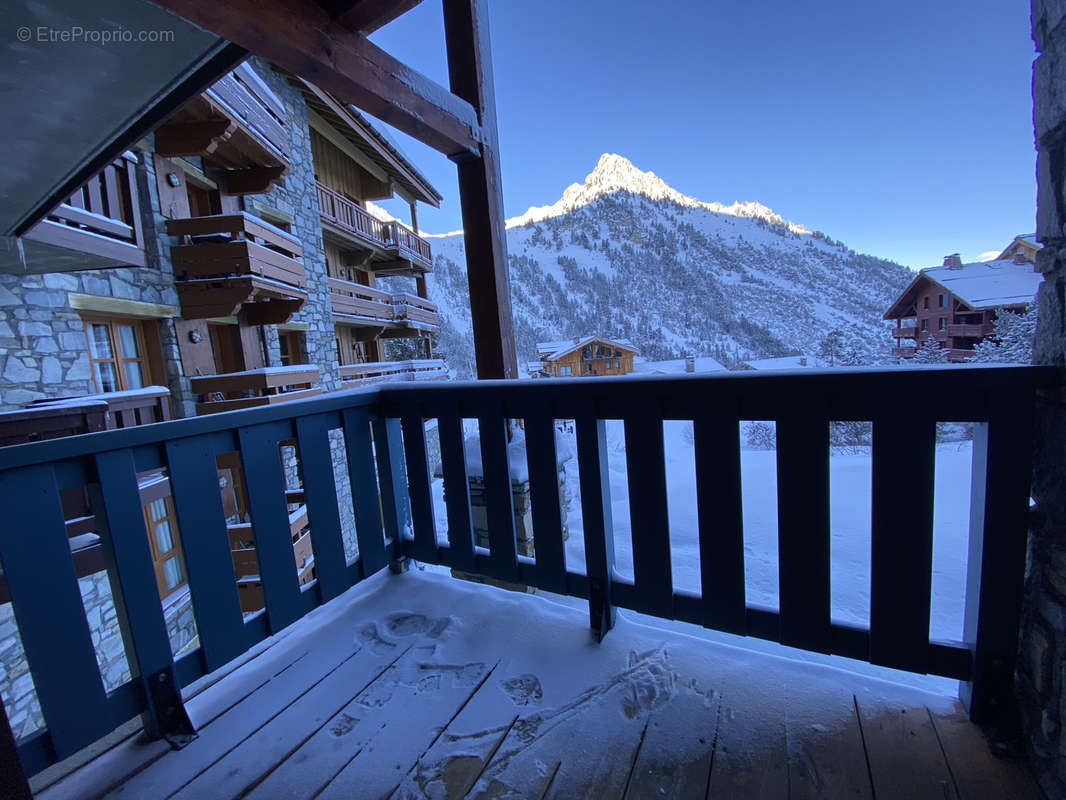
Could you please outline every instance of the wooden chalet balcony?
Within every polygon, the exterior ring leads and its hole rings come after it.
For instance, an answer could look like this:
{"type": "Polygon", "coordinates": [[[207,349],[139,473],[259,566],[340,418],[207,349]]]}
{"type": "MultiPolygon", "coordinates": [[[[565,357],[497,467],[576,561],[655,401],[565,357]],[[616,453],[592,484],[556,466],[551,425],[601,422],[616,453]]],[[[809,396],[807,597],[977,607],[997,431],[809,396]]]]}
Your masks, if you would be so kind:
{"type": "Polygon", "coordinates": [[[440,327],[440,318],[436,304],[424,298],[409,294],[392,295],[392,303],[396,306],[396,318],[423,326],[440,327]]]}
{"type": "MultiPolygon", "coordinates": [[[[424,272],[432,269],[432,252],[428,242],[397,222],[385,223],[373,217],[356,203],[340,193],[316,181],[319,206],[322,220],[383,255],[390,255],[398,257],[409,264],[408,269],[424,272]]],[[[397,267],[388,267],[383,264],[376,264],[371,267],[377,272],[385,274],[404,270],[397,267]]]]}
{"type": "Polygon", "coordinates": [[[396,310],[392,302],[392,296],[387,292],[353,282],[331,277],[328,281],[334,314],[342,315],[384,322],[393,322],[396,317],[396,310]]]}
{"type": "Polygon", "coordinates": [[[917,346],[898,346],[891,349],[891,354],[896,357],[910,357],[915,355],[917,351],[917,346]]]}
{"type": "Polygon", "coordinates": [[[429,327],[439,327],[440,319],[436,305],[430,301],[410,294],[393,294],[361,284],[332,277],[328,279],[334,316],[340,317],[339,322],[355,325],[364,323],[371,327],[380,327],[392,330],[390,335],[404,335],[401,329],[408,328],[425,329],[429,327]]]}
{"type": "Polygon", "coordinates": [[[32,776],[127,724],[114,746],[38,796],[219,797],[757,797],[1037,797],[1023,767],[994,758],[958,706],[909,690],[692,638],[618,615],[619,609],[798,648],[961,681],[969,719],[991,725],[1010,717],[1028,527],[1033,416],[1037,391],[1059,384],[1058,370],[1034,367],[955,367],[854,372],[734,373],[657,378],[386,385],[244,412],[0,449],[0,557],[46,727],[15,742],[22,767],[32,776]],[[961,641],[932,640],[930,588],[933,577],[933,425],[917,426],[900,397],[922,397],[938,420],[974,422],[969,560],[961,641]],[[831,617],[830,420],[873,420],[868,620],[846,623],[831,617]],[[103,687],[67,542],[59,492],[72,483],[96,475],[109,574],[134,677],[108,693],[103,687]],[[764,608],[746,596],[740,419],[776,421],[777,606],[764,608]],[[176,660],[168,644],[137,497],[137,471],[168,471],[200,639],[176,660]],[[675,589],[663,427],[666,420],[691,422],[698,534],[699,583],[692,589],[675,589]],[[242,462],[265,610],[244,616],[218,490],[216,457],[237,448],[242,462]],[[606,424],[623,419],[633,572],[616,570],[606,424]],[[279,444],[292,440],[298,447],[316,579],[300,585],[279,444]],[[567,548],[559,490],[556,419],[574,419],[583,542],[579,552],[567,548]],[[535,547],[532,558],[517,555],[508,431],[514,418],[523,420],[535,547]],[[462,418],[477,416],[490,547],[476,547],[462,418]],[[448,577],[448,569],[574,598],[582,611],[448,577]],[[358,556],[346,559],[336,470],[346,471],[353,498],[358,556]],[[444,487],[433,485],[425,438],[425,420],[437,420],[444,487]],[[151,738],[191,734],[186,703],[200,735],[180,750],[135,734],[142,723],[151,738]],[[408,558],[444,568],[398,574],[408,558]],[[345,442],[340,466],[329,443],[345,442]]]}
{"type": "Polygon", "coordinates": [[[313,385],[319,380],[319,372],[317,367],[306,365],[293,365],[280,367],[268,367],[238,372],[190,378],[191,391],[205,398],[196,405],[197,414],[202,415],[281,403],[318,395],[321,390],[313,385]]]}
{"type": "Polygon", "coordinates": [[[179,237],[181,243],[170,248],[183,318],[192,319],[231,316],[246,305],[250,324],[275,324],[285,322],[302,307],[307,298],[305,269],[301,262],[302,248],[298,239],[265,221],[246,212],[236,214],[167,220],[167,233],[179,237]]]}
{"type": "Polygon", "coordinates": [[[355,364],[341,365],[339,369],[341,378],[346,384],[365,385],[387,381],[431,381],[447,379],[448,373],[445,361],[438,359],[416,359],[401,361],[369,362],[355,364]]]}
{"type": "Polygon", "coordinates": [[[290,161],[290,136],[287,128],[287,114],[280,100],[248,64],[243,64],[222,78],[168,119],[155,133],[155,151],[164,157],[210,155],[212,161],[225,168],[220,179],[226,192],[230,194],[262,193],[285,173],[290,161]]]}
{"type": "Polygon", "coordinates": [[[982,337],[990,335],[993,330],[993,323],[983,323],[979,324],[948,324],[946,329],[948,337],[982,337]]]}
{"type": "Polygon", "coordinates": [[[973,358],[974,354],[974,350],[970,349],[956,348],[948,348],[946,354],[948,362],[959,363],[967,361],[973,358]]]}
{"type": "Polygon", "coordinates": [[[917,338],[918,330],[916,326],[913,325],[909,326],[904,326],[891,329],[891,335],[895,338],[909,338],[913,339],[917,338]]]}
{"type": "Polygon", "coordinates": [[[26,233],[25,238],[106,259],[99,267],[132,266],[145,266],[145,256],[135,169],[138,156],[128,151],[106,167],[26,233]]]}

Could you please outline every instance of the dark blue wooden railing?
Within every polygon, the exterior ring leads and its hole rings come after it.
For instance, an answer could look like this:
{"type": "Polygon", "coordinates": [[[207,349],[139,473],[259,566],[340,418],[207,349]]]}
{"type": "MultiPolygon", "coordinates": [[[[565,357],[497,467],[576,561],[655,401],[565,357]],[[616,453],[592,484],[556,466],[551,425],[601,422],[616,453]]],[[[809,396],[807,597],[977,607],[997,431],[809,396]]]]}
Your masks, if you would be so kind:
{"type": "Polygon", "coordinates": [[[815,372],[642,379],[618,378],[383,386],[281,405],[0,449],[0,557],[47,729],[19,743],[19,756],[28,775],[71,754],[139,714],[152,735],[180,733],[185,726],[179,690],[366,578],[406,557],[589,600],[591,627],[602,638],[617,607],[907,670],[959,678],[974,720],[991,720],[1010,702],[1026,544],[1033,407],[1039,389],[1058,380],[1053,369],[1014,367],[815,372]],[[830,620],[829,421],[873,421],[870,628],[839,624],[830,620]],[[964,643],[929,641],[935,422],[975,422],[971,535],[964,643]],[[754,606],[745,597],[739,424],[752,418],[777,422],[780,611],[754,606]],[[67,540],[58,491],[89,484],[133,679],[108,695],[101,682],[67,540]],[[199,636],[199,648],[173,661],[154,577],[135,475],[159,467],[169,472],[199,636]],[[699,595],[673,589],[667,518],[663,420],[693,421],[702,586],[699,595]],[[241,612],[216,474],[216,455],[236,451],[241,454],[266,610],[245,620],[241,612]],[[555,419],[575,419],[585,552],[584,572],[568,571],[565,564],[554,431],[555,419]],[[635,579],[615,576],[604,420],[624,420],[635,579]],[[300,587],[295,570],[279,443],[297,439],[316,565],[316,581],[300,587]],[[518,556],[506,451],[508,420],[525,422],[536,558],[518,556]],[[461,421],[478,419],[490,537],[488,551],[475,547],[461,421]],[[343,431],[360,555],[346,562],[328,434],[343,431]],[[449,543],[437,542],[424,419],[438,419],[449,543]]]}

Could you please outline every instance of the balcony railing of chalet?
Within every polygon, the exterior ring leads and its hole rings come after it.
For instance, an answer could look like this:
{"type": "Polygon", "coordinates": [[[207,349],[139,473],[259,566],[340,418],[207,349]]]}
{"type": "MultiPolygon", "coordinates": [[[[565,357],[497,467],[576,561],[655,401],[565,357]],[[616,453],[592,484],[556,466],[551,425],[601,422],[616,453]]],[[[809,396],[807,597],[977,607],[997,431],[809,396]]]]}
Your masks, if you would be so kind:
{"type": "Polygon", "coordinates": [[[891,335],[896,338],[917,338],[917,328],[914,324],[909,326],[904,326],[893,328],[891,330],[891,335]]]}
{"type": "Polygon", "coordinates": [[[948,324],[946,328],[948,336],[953,337],[981,337],[990,335],[993,330],[993,323],[965,324],[959,324],[948,324]]]}
{"type": "Polygon", "coordinates": [[[906,357],[915,355],[917,351],[917,346],[902,346],[900,347],[894,347],[890,350],[892,355],[898,357],[906,357]]]}
{"type": "Polygon", "coordinates": [[[145,266],[145,257],[135,170],[138,156],[129,151],[106,167],[27,233],[28,238],[112,259],[120,263],[136,266],[145,266]]]}
{"type": "Polygon", "coordinates": [[[385,223],[372,216],[356,203],[338,192],[316,181],[320,213],[323,219],[356,236],[372,246],[385,250],[392,250],[405,257],[422,263],[427,266],[432,264],[431,248],[428,242],[397,222],[385,223]]]}
{"type": "Polygon", "coordinates": [[[396,312],[391,294],[374,288],[353,282],[331,277],[328,281],[334,313],[386,321],[395,320],[396,312]]]}
{"type": "Polygon", "coordinates": [[[306,286],[305,269],[299,259],[302,255],[302,246],[296,237],[251,214],[243,213],[169,220],[166,224],[168,234],[180,237],[183,243],[171,248],[171,252],[175,274],[191,278],[253,275],[301,288],[306,286]]]}
{"type": "Polygon", "coordinates": [[[317,395],[321,390],[313,385],[319,380],[319,369],[312,365],[301,364],[286,366],[260,368],[246,371],[194,377],[190,379],[191,391],[205,398],[195,406],[197,414],[202,415],[275,404],[317,395]]]}
{"type": "Polygon", "coordinates": [[[972,719],[986,723],[1010,712],[1026,549],[1034,404],[1038,388],[1058,383],[1058,371],[1034,367],[967,367],[612,379],[390,385],[324,396],[298,403],[10,447],[0,451],[0,556],[46,729],[16,743],[22,764],[29,775],[75,752],[141,713],[149,735],[188,732],[179,690],[403,557],[588,599],[592,630],[601,638],[611,628],[616,607],[911,671],[960,679],[972,719]],[[830,615],[830,420],[873,420],[870,610],[868,627],[833,622],[830,615]],[[936,421],[975,422],[964,641],[930,641],[936,421]],[[59,491],[95,482],[94,504],[132,679],[109,693],[104,690],[67,541],[59,491]],[[779,609],[763,608],[746,600],[739,425],[743,419],[775,420],[777,435],[779,609]],[[137,473],[152,469],[168,470],[200,644],[175,661],[168,641],[138,496],[137,473]],[[693,594],[672,588],[663,420],[693,421],[701,591],[693,594]],[[242,616],[218,485],[216,456],[236,450],[242,460],[266,613],[242,616]],[[575,419],[585,558],[579,569],[568,569],[561,520],[554,425],[557,418],[575,419]],[[634,569],[632,582],[615,575],[605,421],[624,420],[634,569]],[[315,581],[298,585],[279,443],[296,438],[313,541],[315,581]],[[517,557],[506,434],[511,418],[525,421],[535,557],[517,557]],[[462,418],[478,418],[489,530],[489,550],[474,547],[462,418]],[[354,508],[358,556],[349,563],[344,553],[330,431],[343,435],[354,508]],[[427,417],[439,422],[448,544],[437,541],[424,427],[427,417]],[[900,405],[898,396],[923,397],[921,404],[900,405]]]}
{"type": "Polygon", "coordinates": [[[440,359],[414,359],[402,361],[370,362],[356,364],[340,365],[339,372],[343,382],[356,382],[360,385],[364,385],[386,381],[422,381],[443,380],[449,376],[445,362],[440,359]]]}
{"type": "Polygon", "coordinates": [[[396,308],[396,318],[411,322],[434,326],[440,326],[440,318],[436,304],[424,298],[409,294],[392,295],[392,302],[396,308]]]}

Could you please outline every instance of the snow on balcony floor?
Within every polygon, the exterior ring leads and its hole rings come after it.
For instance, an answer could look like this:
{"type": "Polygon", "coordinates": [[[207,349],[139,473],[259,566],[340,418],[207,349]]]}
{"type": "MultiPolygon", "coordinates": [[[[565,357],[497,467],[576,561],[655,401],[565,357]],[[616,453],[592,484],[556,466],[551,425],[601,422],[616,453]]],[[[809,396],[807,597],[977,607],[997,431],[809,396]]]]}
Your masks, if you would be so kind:
{"type": "Polygon", "coordinates": [[[311,614],[268,642],[269,647],[187,702],[200,737],[178,752],[161,743],[129,738],[37,796],[51,800],[77,797],[172,798],[260,798],[760,797],[1037,797],[1021,763],[995,759],[953,699],[829,668],[756,653],[636,623],[620,611],[618,624],[599,645],[590,640],[586,613],[544,599],[414,570],[402,576],[378,575],[311,614]]]}

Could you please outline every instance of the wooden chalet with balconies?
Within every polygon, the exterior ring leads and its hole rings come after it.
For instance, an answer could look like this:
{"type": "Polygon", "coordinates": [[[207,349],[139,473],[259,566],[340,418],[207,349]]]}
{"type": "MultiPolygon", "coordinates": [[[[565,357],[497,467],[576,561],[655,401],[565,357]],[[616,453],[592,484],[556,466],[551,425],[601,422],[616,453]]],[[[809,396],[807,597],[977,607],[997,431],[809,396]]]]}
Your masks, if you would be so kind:
{"type": "MultiPolygon", "coordinates": [[[[99,29],[112,22],[174,34],[168,46],[108,48],[106,66],[127,78],[97,90],[76,79],[101,61],[100,47],[9,47],[3,67],[26,117],[0,158],[3,272],[38,273],[57,323],[47,334],[30,325],[4,356],[4,404],[61,384],[78,397],[16,409],[0,421],[0,614],[21,669],[0,679],[32,699],[30,715],[6,692],[0,729],[0,796],[38,798],[661,797],[1039,798],[1025,761],[994,758],[977,722],[1003,743],[1016,725],[1018,649],[1031,496],[1061,486],[1061,463],[1030,481],[1034,414],[1059,403],[1061,369],[1029,366],[663,375],[614,381],[385,382],[385,376],[432,370],[432,360],[345,362],[354,378],[381,383],[333,393],[310,357],[318,331],[343,317],[360,344],[435,322],[424,292],[383,291],[377,275],[422,276],[431,261],[416,224],[376,227],[361,213],[391,173],[351,138],[354,103],[457,163],[479,379],[516,379],[487,10],[484,0],[444,0],[449,89],[407,68],[366,38],[418,1],[118,0],[117,6],[44,0],[25,6],[56,24],[99,29]],[[936,422],[975,422],[964,629],[958,642],[930,638],[936,422]],[[845,623],[831,613],[830,420],[871,420],[869,617],[845,623]],[[756,604],[744,584],[751,554],[745,528],[740,425],[751,418],[776,422],[777,603],[756,604]],[[310,107],[334,133],[316,131],[361,170],[358,191],[324,167],[319,186],[298,186],[330,247],[331,271],[305,239],[307,218],[281,187],[300,168],[288,90],[332,99],[310,107]],[[690,423],[697,542],[698,586],[677,587],[663,426],[690,423]],[[130,151],[141,191],[144,259],[93,252],[102,218],[135,228],[136,212],[108,199],[107,174],[130,151]],[[830,655],[958,681],[961,702],[846,673],[830,655]],[[568,549],[556,421],[571,419],[584,546],[568,549]],[[633,573],[617,569],[610,473],[625,458],[633,573]],[[653,626],[657,619],[793,647],[783,659],[653,626]],[[80,352],[44,365],[20,353],[51,338],[80,352]],[[470,477],[480,471],[488,547],[475,534],[470,477]],[[489,583],[550,593],[559,603],[449,577],[448,570],[489,583]],[[513,478],[528,486],[530,520],[516,521],[513,478]],[[120,296],[158,273],[170,278],[138,300],[120,296]],[[48,243],[32,237],[45,222],[71,229],[48,243]],[[625,452],[607,443],[607,424],[621,420],[625,452]],[[278,67],[248,62],[259,80],[235,71],[251,51],[278,67]],[[439,443],[441,483],[431,467],[430,429],[439,443]],[[156,376],[175,389],[173,421],[156,376]],[[84,122],[54,112],[78,99],[84,122]],[[477,418],[478,446],[465,439],[467,419],[477,418]],[[898,397],[924,397],[922,418],[898,397]],[[175,621],[175,604],[194,622],[190,633],[175,621]],[[310,307],[334,319],[300,323],[310,307]],[[115,272],[72,276],[88,264],[115,272]],[[517,547],[518,522],[535,537],[517,547]],[[153,129],[169,156],[153,152],[153,129]]],[[[593,338],[575,343],[579,364],[622,372],[627,343],[593,338]]],[[[945,277],[941,284],[972,313],[978,298],[945,277]]],[[[914,292],[901,309],[919,318],[925,306],[914,292]]]]}
{"type": "Polygon", "coordinates": [[[931,337],[945,350],[947,361],[962,362],[971,358],[976,345],[993,332],[993,324],[999,312],[1022,312],[1034,298],[1042,276],[1035,271],[1031,256],[1037,252],[1027,238],[1019,236],[996,260],[963,264],[958,254],[946,256],[941,267],[923,269],[884,314],[883,319],[897,322],[890,332],[897,342],[891,354],[904,359],[913,357],[922,343],[931,337]]]}
{"type": "Polygon", "coordinates": [[[528,363],[527,369],[532,377],[585,377],[628,374],[634,371],[634,357],[640,353],[627,339],[613,339],[595,336],[584,336],[560,341],[542,342],[537,344],[538,361],[528,363]]]}

